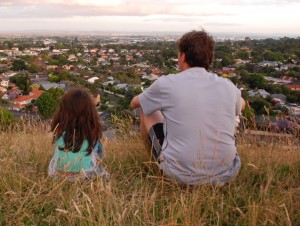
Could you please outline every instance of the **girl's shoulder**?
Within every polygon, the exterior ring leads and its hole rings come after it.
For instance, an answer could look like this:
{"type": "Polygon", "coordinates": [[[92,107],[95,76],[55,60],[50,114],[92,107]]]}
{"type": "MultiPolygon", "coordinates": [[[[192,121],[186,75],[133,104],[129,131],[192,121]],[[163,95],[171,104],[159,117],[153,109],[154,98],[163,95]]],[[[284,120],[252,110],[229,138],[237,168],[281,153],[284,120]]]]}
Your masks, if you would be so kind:
{"type": "Polygon", "coordinates": [[[59,136],[61,137],[56,138],[55,143],[56,145],[60,146],[64,146],[65,144],[63,135],[59,136]]]}

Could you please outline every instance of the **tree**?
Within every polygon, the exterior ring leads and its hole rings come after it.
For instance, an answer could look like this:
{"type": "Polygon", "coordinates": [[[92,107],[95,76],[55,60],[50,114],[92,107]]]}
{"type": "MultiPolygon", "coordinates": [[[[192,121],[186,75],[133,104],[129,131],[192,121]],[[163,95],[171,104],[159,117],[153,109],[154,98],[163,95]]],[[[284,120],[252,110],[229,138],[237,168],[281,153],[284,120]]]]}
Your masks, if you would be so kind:
{"type": "Polygon", "coordinates": [[[268,109],[269,109],[270,105],[268,104],[270,103],[265,100],[261,98],[255,98],[251,103],[251,107],[255,110],[256,114],[258,114],[259,115],[269,113],[265,110],[268,109]]]}
{"type": "Polygon", "coordinates": [[[60,102],[60,97],[64,94],[64,90],[63,90],[59,88],[53,88],[55,87],[49,89],[49,90],[45,92],[37,99],[36,103],[35,103],[39,110],[41,114],[44,118],[48,118],[52,116],[60,102]]]}
{"type": "Polygon", "coordinates": [[[216,54],[221,52],[229,54],[233,53],[232,52],[232,50],[230,46],[228,45],[217,45],[215,49],[216,54]]]}
{"type": "Polygon", "coordinates": [[[286,98],[288,102],[292,103],[296,103],[298,98],[297,97],[297,96],[289,94],[288,94],[286,98]]]}
{"type": "Polygon", "coordinates": [[[57,104],[53,94],[51,93],[46,91],[38,98],[36,102],[36,106],[37,106],[41,115],[45,118],[49,118],[49,117],[53,116],[54,112],[55,112],[57,104]]]}
{"type": "Polygon", "coordinates": [[[68,63],[68,59],[64,56],[63,55],[59,55],[57,58],[57,62],[58,66],[60,66],[64,65],[68,63]]]}
{"type": "Polygon", "coordinates": [[[245,60],[249,59],[249,55],[248,52],[247,52],[243,50],[239,51],[238,51],[236,55],[238,59],[239,58],[243,60],[245,60]]]}
{"type": "Polygon", "coordinates": [[[62,70],[60,74],[60,80],[67,80],[69,76],[70,72],[69,74],[69,71],[65,70],[62,70]]]}
{"type": "Polygon", "coordinates": [[[5,109],[1,108],[0,109],[0,123],[1,127],[0,129],[2,129],[4,127],[11,125],[15,120],[15,118],[13,114],[9,111],[5,109]]]}
{"type": "Polygon", "coordinates": [[[31,82],[29,76],[26,74],[19,74],[15,75],[9,78],[10,82],[14,83],[17,86],[22,90],[23,90],[23,94],[27,95],[31,91],[30,84],[31,86],[31,82]]]}
{"type": "Polygon", "coordinates": [[[55,75],[51,75],[48,77],[48,81],[52,83],[56,83],[60,81],[59,77],[55,75]]]}
{"type": "Polygon", "coordinates": [[[138,94],[142,93],[142,91],[141,87],[136,87],[134,90],[134,95],[140,95],[138,94]]]}
{"type": "Polygon", "coordinates": [[[239,82],[239,78],[238,80],[237,76],[232,77],[228,78],[231,80],[233,84],[237,84],[239,82]]]}
{"type": "Polygon", "coordinates": [[[249,126],[252,126],[255,118],[255,112],[253,108],[252,109],[248,103],[245,108],[242,112],[242,114],[246,120],[246,124],[249,126]]]}
{"type": "Polygon", "coordinates": [[[30,88],[33,90],[39,90],[40,89],[40,85],[36,83],[31,85],[30,84],[30,88]]]}
{"type": "Polygon", "coordinates": [[[42,90],[46,91],[46,90],[41,84],[38,90],[42,90]]]}
{"type": "Polygon", "coordinates": [[[12,66],[13,66],[13,70],[16,71],[27,70],[27,67],[24,60],[18,59],[16,60],[14,60],[12,66]]]}
{"type": "Polygon", "coordinates": [[[53,96],[56,102],[58,102],[60,98],[64,93],[64,90],[60,88],[57,88],[54,87],[50,88],[47,92],[51,93],[53,96]]]}
{"type": "Polygon", "coordinates": [[[30,63],[28,67],[28,71],[31,73],[36,73],[40,71],[41,70],[39,66],[36,62],[31,62],[33,63],[30,63]]]}
{"type": "Polygon", "coordinates": [[[7,45],[10,50],[13,46],[13,43],[10,41],[4,41],[4,45],[7,45]]]}
{"type": "Polygon", "coordinates": [[[9,105],[10,103],[10,101],[2,98],[1,96],[0,101],[0,105],[9,105]]]}
{"type": "Polygon", "coordinates": [[[265,78],[263,74],[257,73],[253,73],[255,74],[252,74],[248,77],[246,82],[248,83],[250,88],[254,89],[255,88],[259,88],[264,89],[268,83],[268,82],[265,78]]]}
{"type": "Polygon", "coordinates": [[[284,59],[284,58],[281,53],[276,52],[278,53],[271,52],[273,51],[266,50],[263,54],[264,59],[270,61],[283,61],[284,59]]]}

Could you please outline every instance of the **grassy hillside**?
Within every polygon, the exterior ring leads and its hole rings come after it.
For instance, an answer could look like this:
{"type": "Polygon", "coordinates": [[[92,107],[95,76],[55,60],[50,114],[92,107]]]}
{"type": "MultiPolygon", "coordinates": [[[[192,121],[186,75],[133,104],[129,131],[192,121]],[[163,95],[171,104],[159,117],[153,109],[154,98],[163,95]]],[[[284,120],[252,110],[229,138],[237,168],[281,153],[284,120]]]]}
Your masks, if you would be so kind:
{"type": "Polygon", "coordinates": [[[260,141],[255,138],[246,137],[239,139],[239,151],[242,161],[242,169],[237,179],[231,184],[218,188],[207,186],[184,189],[177,186],[161,177],[157,168],[146,153],[145,148],[138,136],[120,136],[117,140],[105,141],[107,156],[106,165],[112,177],[108,180],[97,179],[84,183],[71,183],[65,180],[55,181],[47,177],[47,167],[53,152],[53,147],[51,143],[51,134],[44,128],[32,128],[20,131],[8,131],[0,133],[0,225],[300,225],[300,148],[290,139],[260,141]]]}

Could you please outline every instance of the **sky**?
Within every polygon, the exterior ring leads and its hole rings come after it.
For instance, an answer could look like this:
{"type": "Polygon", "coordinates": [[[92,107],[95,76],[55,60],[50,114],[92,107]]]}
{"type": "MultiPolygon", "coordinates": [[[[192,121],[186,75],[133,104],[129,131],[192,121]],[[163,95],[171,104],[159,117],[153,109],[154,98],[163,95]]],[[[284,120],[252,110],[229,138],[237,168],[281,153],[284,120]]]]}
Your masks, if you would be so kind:
{"type": "Polygon", "coordinates": [[[222,32],[275,34],[279,33],[288,35],[291,34],[300,36],[300,0],[0,0],[0,32],[15,31],[15,32],[34,31],[108,31],[131,32],[186,32],[192,30],[198,30],[202,28],[209,32],[222,32]]]}

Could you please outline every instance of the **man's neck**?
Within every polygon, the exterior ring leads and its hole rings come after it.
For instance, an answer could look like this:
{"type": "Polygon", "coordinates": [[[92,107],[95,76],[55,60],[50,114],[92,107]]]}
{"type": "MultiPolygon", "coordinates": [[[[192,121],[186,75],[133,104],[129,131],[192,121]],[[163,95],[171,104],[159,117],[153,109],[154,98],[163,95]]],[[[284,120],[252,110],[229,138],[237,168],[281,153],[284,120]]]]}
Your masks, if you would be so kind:
{"type": "Polygon", "coordinates": [[[191,68],[187,63],[184,63],[182,66],[181,71],[184,71],[191,68]]]}

